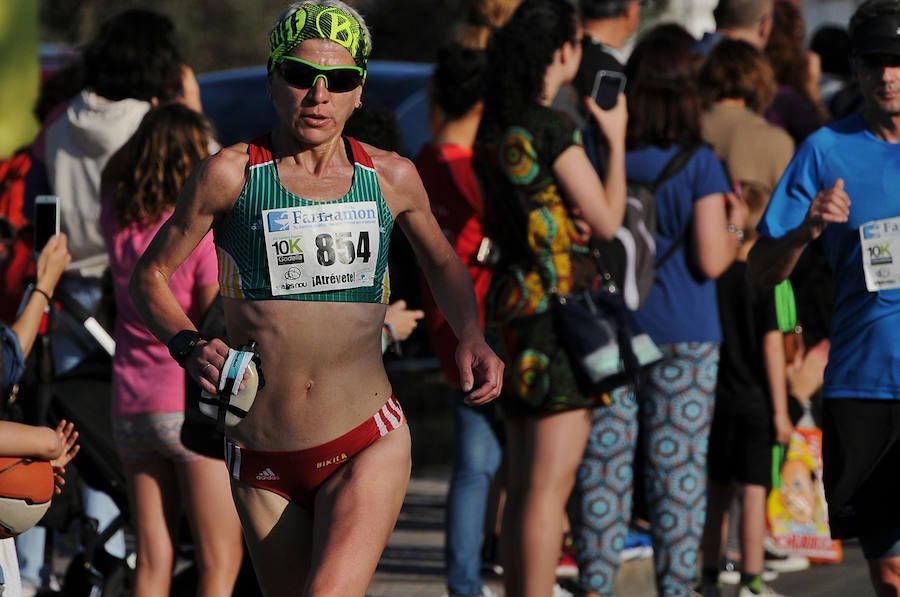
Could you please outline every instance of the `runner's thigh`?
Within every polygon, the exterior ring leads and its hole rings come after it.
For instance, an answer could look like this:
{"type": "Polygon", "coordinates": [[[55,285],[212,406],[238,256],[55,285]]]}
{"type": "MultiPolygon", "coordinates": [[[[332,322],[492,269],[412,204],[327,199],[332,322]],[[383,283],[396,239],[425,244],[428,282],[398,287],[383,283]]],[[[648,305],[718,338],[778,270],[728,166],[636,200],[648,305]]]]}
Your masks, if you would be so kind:
{"type": "Polygon", "coordinates": [[[316,498],[315,526],[310,594],[364,595],[399,515],[409,482],[411,465],[409,428],[405,425],[383,437],[355,456],[323,485],[316,498]]]}
{"type": "Polygon", "coordinates": [[[263,593],[271,597],[299,594],[298,587],[304,586],[309,572],[313,528],[310,514],[300,506],[272,492],[249,486],[232,478],[232,490],[243,530],[244,537],[263,593]]]}

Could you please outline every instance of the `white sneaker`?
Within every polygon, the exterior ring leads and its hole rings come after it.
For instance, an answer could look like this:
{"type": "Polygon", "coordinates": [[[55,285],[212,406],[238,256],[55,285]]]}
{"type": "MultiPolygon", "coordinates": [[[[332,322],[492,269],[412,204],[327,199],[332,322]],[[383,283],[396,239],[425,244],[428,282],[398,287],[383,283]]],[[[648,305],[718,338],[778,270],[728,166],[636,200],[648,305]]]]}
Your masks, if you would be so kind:
{"type": "MultiPolygon", "coordinates": [[[[21,595],[23,597],[34,597],[38,592],[39,588],[34,584],[26,580],[22,580],[21,595]]],[[[0,590],[0,594],[4,593],[0,590]]]]}
{"type": "Polygon", "coordinates": [[[778,558],[770,558],[768,553],[765,560],[765,566],[780,573],[787,573],[805,570],[810,567],[810,562],[808,558],[801,556],[788,555],[778,558]]]}
{"type": "Polygon", "coordinates": [[[743,584],[735,597],[786,597],[779,593],[767,585],[763,584],[759,593],[755,593],[748,587],[743,584]]]}
{"type": "Polygon", "coordinates": [[[785,573],[805,570],[809,568],[810,563],[808,558],[801,556],[792,555],[778,548],[770,538],[766,537],[764,542],[765,550],[765,565],[774,570],[785,573]]]}

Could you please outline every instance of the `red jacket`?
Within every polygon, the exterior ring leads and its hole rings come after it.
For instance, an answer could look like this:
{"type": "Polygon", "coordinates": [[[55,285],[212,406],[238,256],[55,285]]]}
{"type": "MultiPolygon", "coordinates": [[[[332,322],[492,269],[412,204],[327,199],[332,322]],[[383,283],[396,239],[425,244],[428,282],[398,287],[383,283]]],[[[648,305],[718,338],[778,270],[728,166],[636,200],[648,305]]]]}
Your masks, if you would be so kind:
{"type": "MultiPolygon", "coordinates": [[[[472,164],[472,150],[461,146],[426,144],[414,160],[429,196],[432,210],[445,235],[462,262],[467,266],[474,285],[482,329],[484,328],[484,303],[491,281],[491,271],[475,262],[475,256],[483,237],[484,211],[482,197],[472,164]]],[[[455,362],[457,338],[437,306],[424,279],[420,276],[425,316],[431,348],[440,363],[443,372],[452,385],[459,387],[458,369],[455,362]]]]}

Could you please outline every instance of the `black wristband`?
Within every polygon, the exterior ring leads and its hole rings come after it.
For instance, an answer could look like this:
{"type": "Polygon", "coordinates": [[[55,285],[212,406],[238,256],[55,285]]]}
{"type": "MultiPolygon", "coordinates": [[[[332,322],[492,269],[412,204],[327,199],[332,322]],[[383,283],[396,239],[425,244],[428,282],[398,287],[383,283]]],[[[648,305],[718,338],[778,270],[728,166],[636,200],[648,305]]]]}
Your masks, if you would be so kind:
{"type": "Polygon", "coordinates": [[[47,301],[48,305],[53,303],[52,302],[52,296],[45,291],[35,286],[32,289],[32,293],[37,293],[44,296],[47,301]]]}
{"type": "Polygon", "coordinates": [[[180,331],[176,334],[166,343],[171,356],[181,367],[185,367],[185,362],[202,338],[201,334],[195,330],[190,330],[186,329],[180,331]]]}

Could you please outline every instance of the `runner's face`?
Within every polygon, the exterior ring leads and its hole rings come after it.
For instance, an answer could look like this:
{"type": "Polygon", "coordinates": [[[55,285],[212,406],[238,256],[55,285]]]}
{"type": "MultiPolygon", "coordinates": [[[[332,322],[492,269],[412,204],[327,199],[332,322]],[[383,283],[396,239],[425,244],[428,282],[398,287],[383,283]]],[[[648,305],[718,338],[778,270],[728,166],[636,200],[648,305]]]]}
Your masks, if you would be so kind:
{"type": "MultiPolygon", "coordinates": [[[[325,78],[318,77],[310,88],[303,88],[288,84],[276,68],[270,76],[269,81],[270,90],[280,121],[305,141],[317,144],[342,133],[345,124],[359,102],[362,91],[362,86],[343,92],[328,90],[325,78]]],[[[310,63],[326,67],[343,66],[356,66],[352,57],[346,49],[332,41],[320,39],[312,39],[302,42],[298,47],[291,51],[290,55],[310,63]]]]}
{"type": "Polygon", "coordinates": [[[861,92],[869,107],[877,110],[889,116],[900,116],[900,56],[885,54],[868,54],[870,55],[859,56],[854,59],[861,92]]]}

